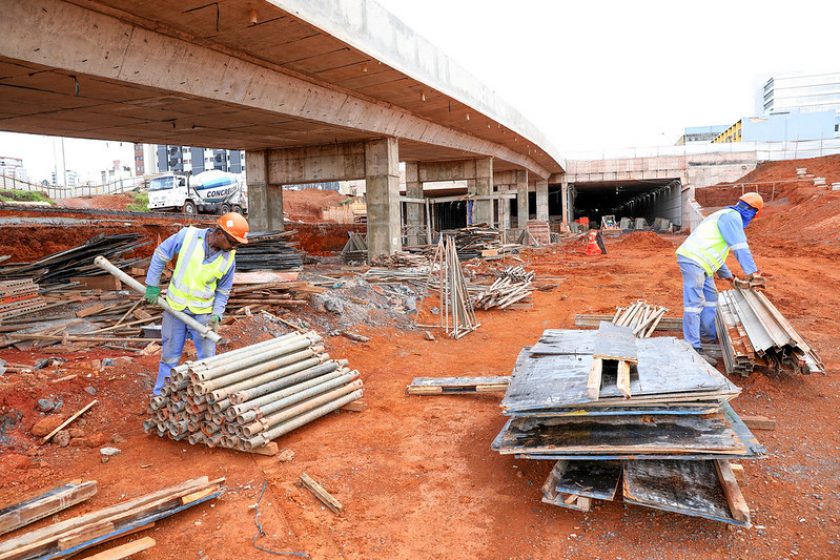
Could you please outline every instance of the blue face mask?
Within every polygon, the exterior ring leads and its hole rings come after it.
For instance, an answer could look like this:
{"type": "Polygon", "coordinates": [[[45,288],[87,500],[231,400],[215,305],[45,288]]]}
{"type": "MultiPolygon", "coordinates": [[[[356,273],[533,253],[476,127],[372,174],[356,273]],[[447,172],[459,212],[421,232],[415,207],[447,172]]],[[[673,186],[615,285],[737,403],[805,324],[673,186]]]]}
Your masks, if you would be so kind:
{"type": "Polygon", "coordinates": [[[740,214],[742,219],[743,227],[746,228],[752,220],[757,215],[757,210],[752,207],[743,201],[739,201],[735,206],[728,207],[735,210],[740,214]]]}

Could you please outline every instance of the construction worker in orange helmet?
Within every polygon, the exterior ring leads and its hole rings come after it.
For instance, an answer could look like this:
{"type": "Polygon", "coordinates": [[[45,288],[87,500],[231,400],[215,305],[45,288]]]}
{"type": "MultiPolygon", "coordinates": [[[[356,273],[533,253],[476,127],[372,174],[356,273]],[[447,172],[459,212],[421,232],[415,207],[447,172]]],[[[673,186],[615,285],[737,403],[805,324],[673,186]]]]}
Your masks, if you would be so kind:
{"type": "Polygon", "coordinates": [[[750,280],[759,276],[757,267],[749,248],[744,230],[763,207],[763,199],[757,192],[743,194],[735,205],[718,211],[705,218],[676,251],[678,264],[682,273],[684,306],[683,315],[683,338],[706,360],[714,366],[716,359],[701,352],[701,339],[713,342],[717,340],[715,320],[718,297],[713,276],[728,280],[734,284],[735,277],[726,264],[729,251],[733,252],[741,268],[750,280]]]}
{"type": "MultiPolygon", "coordinates": [[[[166,264],[177,255],[177,263],[167,288],[166,301],[172,308],[192,316],[200,323],[218,332],[223,314],[232,288],[235,268],[235,248],[248,242],[249,227],[245,218],[238,213],[228,213],[219,217],[214,228],[198,228],[190,226],[182,229],[165,240],[155,251],[151,259],[146,279],[146,300],[152,304],[156,302],[161,292],[159,285],[161,275],[166,264]]],[[[161,360],[153,394],[158,395],[171,370],[178,365],[187,337],[192,338],[200,360],[215,355],[215,343],[202,337],[169,313],[164,311],[161,330],[161,360]]]]}

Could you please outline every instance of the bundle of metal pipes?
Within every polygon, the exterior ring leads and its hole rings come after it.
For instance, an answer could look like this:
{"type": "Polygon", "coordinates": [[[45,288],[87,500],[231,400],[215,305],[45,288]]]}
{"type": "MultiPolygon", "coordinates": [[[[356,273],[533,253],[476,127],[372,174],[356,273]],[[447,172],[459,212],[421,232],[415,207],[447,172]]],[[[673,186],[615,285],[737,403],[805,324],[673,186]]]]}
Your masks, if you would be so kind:
{"type": "Polygon", "coordinates": [[[332,360],[321,345],[322,339],[316,332],[296,332],[202,360],[188,362],[173,369],[159,396],[151,398],[149,409],[150,418],[144,422],[144,431],[177,440],[185,439],[192,445],[202,443],[210,447],[223,447],[245,451],[258,450],[274,439],[363,397],[363,387],[358,371],[348,369],[346,360],[332,360]]]}
{"type": "Polygon", "coordinates": [[[751,289],[735,288],[718,294],[717,329],[727,373],[737,373],[746,376],[756,369],[777,372],[787,369],[802,374],[826,372],[819,357],[763,292],[751,289]]]}

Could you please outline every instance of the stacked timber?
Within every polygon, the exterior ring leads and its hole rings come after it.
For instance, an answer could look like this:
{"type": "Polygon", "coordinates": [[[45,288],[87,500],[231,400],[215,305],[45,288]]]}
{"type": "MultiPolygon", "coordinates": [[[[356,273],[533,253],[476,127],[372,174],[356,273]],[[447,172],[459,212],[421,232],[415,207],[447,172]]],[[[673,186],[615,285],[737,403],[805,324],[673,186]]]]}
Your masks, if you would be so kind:
{"type": "Polygon", "coordinates": [[[242,285],[234,285],[226,308],[233,314],[243,312],[247,309],[249,312],[264,311],[273,311],[279,309],[302,306],[307,304],[309,294],[323,292],[327,290],[305,281],[291,281],[289,282],[274,282],[262,284],[242,285]]]}
{"type": "Polygon", "coordinates": [[[475,286],[470,288],[473,305],[478,309],[488,309],[495,308],[504,309],[531,296],[534,289],[533,282],[536,273],[527,271],[521,266],[509,267],[500,272],[492,285],[484,287],[475,286]]]}
{"type": "Polygon", "coordinates": [[[93,263],[94,258],[99,255],[104,256],[120,268],[128,268],[144,262],[143,258],[126,259],[121,257],[149,243],[140,241],[140,234],[129,233],[129,234],[103,235],[96,236],[82,245],[50,255],[31,263],[8,264],[0,267],[0,280],[28,278],[44,287],[64,284],[76,278],[105,275],[102,270],[93,263]]]}
{"type": "Polygon", "coordinates": [[[290,231],[278,231],[260,232],[248,236],[248,243],[237,248],[236,253],[236,270],[240,272],[263,270],[282,271],[301,270],[303,263],[302,252],[296,249],[297,243],[288,241],[286,239],[297,232],[292,230],[290,231]]]}
{"type": "Polygon", "coordinates": [[[624,502],[746,526],[750,525],[749,512],[731,475],[730,460],[758,458],[765,452],[729,404],[741,391],[694,352],[684,341],[670,337],[638,339],[628,327],[618,327],[603,321],[598,330],[546,330],[535,346],[521,350],[502,404],[504,414],[511,417],[493,442],[492,449],[521,458],[556,461],[555,466],[543,489],[543,501],[566,508],[588,511],[593,499],[614,500],[620,483],[622,479],[624,502]]]}
{"type": "MultiPolygon", "coordinates": [[[[157,521],[216,498],[224,492],[224,478],[210,480],[205,476],[154,492],[79,516],[63,520],[23,534],[0,543],[0,560],[16,560],[64,558],[72,556],[82,551],[120,537],[153,527],[157,521]]],[[[126,556],[106,556],[110,558],[122,558],[126,556]]]]}
{"type": "Polygon", "coordinates": [[[347,370],[345,360],[332,360],[321,345],[322,339],[316,332],[296,332],[206,359],[189,362],[173,369],[159,396],[151,398],[148,419],[144,423],[145,432],[191,443],[259,453],[267,452],[266,447],[274,439],[361,398],[364,389],[358,371],[347,370]]]}
{"type": "Polygon", "coordinates": [[[719,293],[716,320],[723,358],[727,373],[736,373],[746,376],[756,370],[776,373],[787,371],[803,374],[825,373],[825,369],[819,357],[763,292],[751,289],[735,288],[719,293]]]}
{"type": "Polygon", "coordinates": [[[440,233],[444,236],[453,238],[456,246],[458,255],[461,260],[467,260],[479,257],[493,257],[507,253],[516,253],[521,249],[521,245],[503,243],[501,233],[498,229],[490,227],[485,224],[481,224],[453,230],[446,230],[440,233]]]}
{"type": "Polygon", "coordinates": [[[638,300],[626,308],[618,307],[612,321],[613,325],[629,327],[632,330],[633,334],[639,338],[649,338],[657,328],[665,315],[667,308],[660,306],[653,306],[648,304],[643,300],[638,300]]]}
{"type": "Polygon", "coordinates": [[[45,299],[39,293],[39,285],[30,279],[0,281],[0,320],[22,314],[39,310],[47,306],[45,299]]]}

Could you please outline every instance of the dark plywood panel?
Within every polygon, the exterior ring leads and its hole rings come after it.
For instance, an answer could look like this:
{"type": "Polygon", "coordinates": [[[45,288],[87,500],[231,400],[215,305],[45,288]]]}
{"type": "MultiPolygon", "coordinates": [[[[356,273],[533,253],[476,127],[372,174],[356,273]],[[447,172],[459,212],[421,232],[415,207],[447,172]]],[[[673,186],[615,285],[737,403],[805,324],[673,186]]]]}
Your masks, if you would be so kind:
{"type": "Polygon", "coordinates": [[[723,414],[704,416],[679,415],[591,417],[513,418],[500,442],[499,452],[503,454],[529,453],[580,454],[671,454],[675,455],[696,453],[743,454],[749,451],[723,414]]]}
{"type": "Polygon", "coordinates": [[[617,461],[593,461],[589,460],[573,461],[560,460],[555,465],[552,472],[555,479],[556,492],[612,501],[615,497],[622,471],[622,464],[617,461]]]}
{"type": "Polygon", "coordinates": [[[544,331],[538,342],[531,349],[531,354],[586,354],[590,355],[594,352],[595,344],[595,332],[591,330],[560,330],[550,329],[544,331]]]}
{"type": "Polygon", "coordinates": [[[647,415],[667,414],[672,415],[699,415],[712,414],[720,412],[719,404],[708,405],[700,404],[687,404],[683,405],[675,404],[668,406],[614,407],[603,407],[557,408],[542,410],[531,410],[523,412],[514,412],[507,414],[512,417],[519,417],[524,416],[537,417],[586,416],[604,416],[647,415]]]}
{"type": "Polygon", "coordinates": [[[638,358],[636,344],[636,338],[630,328],[616,326],[606,322],[602,321],[599,326],[595,339],[593,354],[594,357],[608,360],[620,360],[634,363],[638,363],[638,358]]]}
{"type": "Polygon", "coordinates": [[[732,516],[715,468],[714,461],[629,461],[624,463],[624,476],[623,493],[624,501],[631,504],[748,527],[751,523],[738,521],[732,516]]]}

